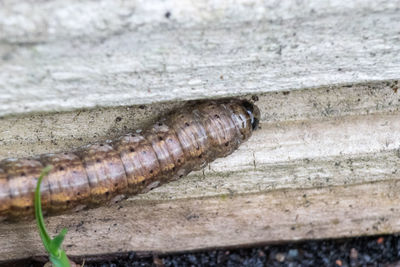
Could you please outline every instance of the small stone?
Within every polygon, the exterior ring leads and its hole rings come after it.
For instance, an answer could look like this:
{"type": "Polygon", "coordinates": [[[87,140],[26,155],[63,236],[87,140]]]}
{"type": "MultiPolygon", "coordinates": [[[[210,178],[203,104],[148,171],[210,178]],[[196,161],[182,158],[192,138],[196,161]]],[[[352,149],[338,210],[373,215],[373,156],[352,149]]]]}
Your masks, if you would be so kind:
{"type": "Polygon", "coordinates": [[[287,256],[289,260],[290,259],[296,259],[298,256],[298,250],[296,249],[290,249],[287,256]]]}
{"type": "Polygon", "coordinates": [[[258,251],[258,256],[260,257],[264,257],[267,255],[263,252],[265,251],[259,250],[258,251]]]}
{"type": "Polygon", "coordinates": [[[351,248],[350,253],[350,258],[353,259],[357,259],[358,257],[358,252],[355,248],[351,248]]]}
{"type": "Polygon", "coordinates": [[[163,260],[159,258],[159,257],[155,255],[154,257],[153,255],[153,262],[154,266],[159,267],[164,267],[164,265],[163,260]]]}
{"type": "Polygon", "coordinates": [[[275,259],[279,262],[283,262],[285,259],[285,255],[282,253],[277,253],[275,257],[275,259]]]}

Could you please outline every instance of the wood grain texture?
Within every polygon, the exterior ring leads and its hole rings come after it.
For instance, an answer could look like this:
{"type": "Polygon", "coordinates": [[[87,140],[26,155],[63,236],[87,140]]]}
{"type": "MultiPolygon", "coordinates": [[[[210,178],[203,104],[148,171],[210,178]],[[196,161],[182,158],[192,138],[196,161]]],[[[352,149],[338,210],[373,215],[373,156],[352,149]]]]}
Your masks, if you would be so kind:
{"type": "Polygon", "coordinates": [[[400,4],[399,0],[391,1],[386,0],[350,1],[337,0],[323,1],[268,1],[256,0],[249,3],[239,1],[223,2],[210,0],[199,3],[195,1],[132,1],[128,4],[104,0],[99,2],[85,1],[77,3],[73,1],[52,0],[36,2],[5,1],[0,9],[0,115],[29,112],[69,110],[86,107],[146,104],[158,102],[238,95],[368,81],[397,79],[400,68],[400,48],[399,44],[400,12],[396,9],[400,4]],[[170,18],[164,17],[167,12],[171,14],[170,18]]]}
{"type": "MultiPolygon", "coordinates": [[[[66,241],[67,251],[72,255],[98,254],[133,250],[165,252],[238,245],[313,238],[337,237],[396,232],[400,230],[397,205],[399,198],[398,192],[400,155],[400,95],[393,90],[393,83],[384,82],[346,87],[329,87],[260,95],[257,104],[261,108],[262,119],[261,128],[233,154],[210,165],[203,171],[198,171],[185,178],[160,187],[146,194],[139,195],[116,206],[104,207],[71,215],[48,218],[49,230],[55,233],[65,226],[70,229],[66,241]]],[[[0,259],[14,259],[43,253],[34,225],[1,223],[0,228],[0,259]],[[21,236],[26,237],[30,246],[22,249],[21,236]]],[[[111,116],[110,121],[116,118],[111,116]]]]}
{"type": "MultiPolygon", "coordinates": [[[[96,141],[111,139],[136,129],[143,129],[159,115],[184,105],[183,100],[228,96],[257,97],[262,117],[262,128],[245,145],[226,159],[218,160],[203,171],[193,173],[189,177],[128,200],[117,206],[104,207],[81,213],[47,219],[52,234],[67,226],[66,250],[71,255],[100,254],[132,250],[164,252],[314,238],[337,237],[400,232],[399,224],[400,96],[398,92],[400,81],[400,4],[399,0],[255,1],[137,1],[123,2],[107,0],[97,1],[19,1],[7,0],[0,3],[0,159],[63,151],[96,141]]],[[[0,261],[44,254],[35,225],[0,223],[0,261]]]]}
{"type": "MultiPolygon", "coordinates": [[[[45,153],[65,151],[97,141],[102,142],[109,140],[136,130],[140,131],[147,127],[161,115],[183,107],[184,102],[169,102],[123,107],[84,109],[68,112],[58,112],[35,114],[24,114],[8,116],[1,119],[0,128],[0,159],[15,157],[27,157],[45,153]]],[[[373,82],[342,86],[327,86],[309,89],[258,94],[258,104],[262,110],[261,118],[264,123],[270,123],[286,121],[311,120],[323,120],[336,117],[392,113],[400,110],[399,95],[394,92],[400,83],[400,79],[392,81],[373,82]]],[[[252,96],[243,96],[250,100],[252,96]]]]}

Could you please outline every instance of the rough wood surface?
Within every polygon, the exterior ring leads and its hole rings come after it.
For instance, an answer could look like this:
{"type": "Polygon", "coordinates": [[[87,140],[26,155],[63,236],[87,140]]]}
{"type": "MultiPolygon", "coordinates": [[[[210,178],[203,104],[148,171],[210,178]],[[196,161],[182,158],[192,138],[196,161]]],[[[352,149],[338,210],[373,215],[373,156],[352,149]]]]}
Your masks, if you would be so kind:
{"type": "MultiPolygon", "coordinates": [[[[17,1],[7,0],[0,3],[0,158],[29,156],[40,153],[61,151],[96,141],[106,140],[145,126],[156,117],[183,104],[183,100],[229,96],[251,97],[257,95],[262,115],[261,129],[233,155],[210,164],[204,171],[192,173],[188,177],[127,200],[118,205],[47,219],[50,232],[56,233],[63,227],[70,228],[65,243],[69,255],[87,255],[135,250],[164,252],[313,238],[336,237],[399,232],[400,94],[398,90],[400,83],[400,1],[369,0],[357,1],[238,1],[129,1],[17,1]]],[[[0,223],[0,261],[44,254],[34,223],[0,223]]]]}
{"type": "MultiPolygon", "coordinates": [[[[261,129],[235,153],[211,164],[203,171],[196,172],[183,179],[163,186],[148,193],[134,197],[117,205],[47,219],[50,231],[57,232],[63,227],[69,228],[66,247],[70,255],[81,255],[128,251],[155,251],[159,252],[189,250],[211,247],[243,245],[310,238],[339,237],[367,234],[392,233],[400,230],[398,211],[400,149],[400,95],[392,89],[396,83],[379,82],[351,87],[328,87],[280,93],[267,93],[259,96],[258,104],[261,109],[262,117],[261,129]]],[[[15,259],[44,253],[34,223],[20,223],[16,224],[0,223],[0,259],[15,259]]],[[[44,151],[53,147],[33,147],[31,151],[22,147],[30,147],[30,140],[21,139],[21,156],[44,151]]],[[[75,115],[62,113],[49,115],[43,114],[32,121],[47,121],[51,116],[55,122],[75,115]]],[[[71,143],[66,129],[63,135],[50,137],[60,148],[71,143]]],[[[106,123],[115,124],[115,114],[112,110],[103,110],[106,123]]],[[[82,122],[76,121],[77,128],[96,110],[84,111],[82,122]]],[[[101,129],[100,139],[109,138],[116,133],[101,129]]],[[[142,116],[154,116],[152,106],[145,106],[142,116]]],[[[28,118],[17,117],[24,123],[28,118]]],[[[92,137],[88,132],[82,139],[92,137]]]]}
{"type": "MultiPolygon", "coordinates": [[[[126,133],[143,128],[159,116],[183,105],[183,102],[171,102],[169,103],[153,104],[122,107],[100,108],[57,113],[51,113],[31,114],[8,116],[1,119],[0,128],[0,160],[9,157],[21,157],[44,153],[68,150],[72,147],[79,147],[95,141],[102,141],[115,138],[126,133]]],[[[271,123],[289,121],[323,120],[327,118],[397,112],[400,105],[396,91],[400,84],[400,80],[341,86],[329,86],[310,89],[259,94],[257,104],[262,110],[261,116],[264,123],[271,123]]],[[[250,99],[252,96],[242,96],[250,99]]]]}
{"type": "Polygon", "coordinates": [[[85,107],[143,104],[175,100],[229,96],[348,83],[379,80],[398,79],[400,68],[400,23],[399,0],[345,1],[341,0],[319,1],[228,1],[132,1],[126,4],[110,0],[77,2],[73,1],[53,0],[49,1],[3,1],[0,10],[0,115],[36,111],[68,110],[85,107]]]}
{"type": "MultiPolygon", "coordinates": [[[[180,251],[221,246],[234,246],[248,244],[248,240],[261,243],[286,240],[297,240],[307,238],[331,237],[333,233],[342,236],[389,233],[400,229],[399,196],[400,185],[398,180],[387,180],[382,182],[349,186],[327,187],[319,189],[287,190],[272,191],[265,194],[245,195],[200,199],[187,199],[183,201],[155,202],[131,201],[121,207],[103,208],[99,218],[97,210],[73,216],[64,216],[49,221],[50,229],[60,231],[63,226],[70,228],[65,242],[65,246],[70,256],[111,252],[124,252],[129,250],[163,252],[180,251]],[[362,219],[353,214],[364,213],[362,219]],[[114,219],[118,214],[119,220],[114,219]],[[318,209],[318,213],[312,212],[318,209]]],[[[14,226],[11,232],[1,224],[0,230],[8,235],[2,234],[1,254],[2,258],[25,257],[44,253],[34,225],[19,224],[14,226]],[[19,242],[10,242],[16,238],[26,240],[19,242]],[[9,238],[7,243],[4,238],[9,238]]]]}

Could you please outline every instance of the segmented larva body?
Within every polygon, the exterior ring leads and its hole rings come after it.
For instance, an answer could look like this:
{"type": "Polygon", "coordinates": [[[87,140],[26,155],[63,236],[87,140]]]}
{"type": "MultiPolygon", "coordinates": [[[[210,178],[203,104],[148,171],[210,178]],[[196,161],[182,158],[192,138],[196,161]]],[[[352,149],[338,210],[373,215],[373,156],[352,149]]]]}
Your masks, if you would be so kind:
{"type": "Polygon", "coordinates": [[[253,130],[258,126],[259,112],[257,107],[245,100],[224,100],[218,101],[204,102],[188,105],[181,109],[160,120],[141,134],[128,134],[113,141],[89,145],[70,152],[54,154],[46,154],[31,158],[13,159],[7,159],[0,162],[0,219],[6,219],[10,220],[28,218],[33,218],[34,204],[34,193],[38,177],[42,169],[48,165],[53,165],[52,169],[48,176],[44,178],[41,187],[42,206],[45,213],[50,215],[78,209],[84,207],[94,207],[109,202],[114,199],[145,192],[165,182],[183,177],[193,170],[197,170],[219,157],[224,157],[233,152],[241,143],[249,138],[253,130]]]}

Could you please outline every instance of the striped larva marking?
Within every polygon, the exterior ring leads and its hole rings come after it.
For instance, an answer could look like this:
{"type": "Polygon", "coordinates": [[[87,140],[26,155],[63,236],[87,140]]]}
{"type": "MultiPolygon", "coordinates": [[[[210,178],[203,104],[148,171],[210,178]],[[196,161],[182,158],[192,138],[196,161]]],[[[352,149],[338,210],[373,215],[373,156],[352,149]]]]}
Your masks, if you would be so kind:
{"type": "Polygon", "coordinates": [[[179,179],[194,170],[198,170],[217,158],[226,156],[232,153],[239,145],[250,137],[253,130],[257,127],[260,113],[256,106],[245,100],[230,100],[202,102],[187,105],[183,108],[158,121],[151,127],[143,132],[128,134],[110,142],[88,145],[71,152],[41,155],[33,158],[7,159],[0,162],[0,220],[5,219],[12,220],[16,219],[33,218],[33,210],[34,191],[37,179],[43,167],[47,165],[52,165],[53,169],[43,181],[41,188],[43,210],[50,215],[58,214],[81,209],[87,207],[94,207],[106,203],[118,201],[125,196],[145,192],[168,181],[179,179]]]}

